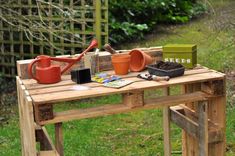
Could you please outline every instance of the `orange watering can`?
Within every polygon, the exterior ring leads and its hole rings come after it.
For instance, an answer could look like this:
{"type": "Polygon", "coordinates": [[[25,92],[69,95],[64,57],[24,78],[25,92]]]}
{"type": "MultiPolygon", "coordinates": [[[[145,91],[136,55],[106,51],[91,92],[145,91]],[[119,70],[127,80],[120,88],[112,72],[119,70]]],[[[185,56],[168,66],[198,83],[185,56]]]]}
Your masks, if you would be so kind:
{"type": "Polygon", "coordinates": [[[61,75],[66,71],[73,65],[77,62],[81,60],[85,53],[96,47],[97,47],[98,43],[94,38],[86,50],[81,53],[79,57],[75,58],[62,58],[52,57],[45,55],[41,55],[36,57],[36,59],[31,62],[28,66],[28,71],[29,75],[39,83],[42,84],[49,84],[56,83],[60,81],[61,81],[61,75]],[[51,63],[52,59],[54,61],[64,62],[68,63],[63,69],[58,65],[52,65],[51,63]],[[35,75],[33,73],[33,66],[36,62],[35,75]]]}

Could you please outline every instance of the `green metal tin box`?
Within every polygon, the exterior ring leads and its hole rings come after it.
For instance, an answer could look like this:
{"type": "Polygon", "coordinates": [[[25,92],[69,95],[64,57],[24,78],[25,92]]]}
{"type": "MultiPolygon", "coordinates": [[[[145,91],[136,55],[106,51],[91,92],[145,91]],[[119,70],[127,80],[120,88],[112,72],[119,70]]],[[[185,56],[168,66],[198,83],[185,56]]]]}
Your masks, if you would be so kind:
{"type": "Polygon", "coordinates": [[[163,60],[166,62],[176,62],[181,64],[186,68],[194,68],[197,63],[197,46],[193,44],[168,44],[164,46],[163,47],[163,60]]]}

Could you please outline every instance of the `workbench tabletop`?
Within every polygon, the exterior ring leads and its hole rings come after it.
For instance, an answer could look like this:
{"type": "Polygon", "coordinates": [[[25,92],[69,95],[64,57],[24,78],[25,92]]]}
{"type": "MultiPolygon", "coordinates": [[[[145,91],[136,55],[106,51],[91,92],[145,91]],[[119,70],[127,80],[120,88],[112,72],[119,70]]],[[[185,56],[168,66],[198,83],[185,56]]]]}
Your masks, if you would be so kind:
{"type": "MultiPolygon", "coordinates": [[[[85,98],[89,98],[108,95],[115,94],[126,93],[130,93],[143,90],[150,89],[155,89],[173,85],[182,84],[187,84],[197,82],[201,82],[213,80],[219,80],[224,79],[225,74],[203,67],[199,68],[190,70],[186,70],[184,75],[176,78],[172,78],[168,81],[148,81],[135,77],[140,73],[136,72],[132,72],[127,75],[122,76],[123,79],[130,80],[134,82],[124,87],[118,89],[105,87],[98,83],[94,82],[84,84],[80,85],[88,88],[84,90],[78,90],[72,89],[78,85],[70,79],[70,75],[66,75],[62,76],[62,81],[58,83],[54,84],[45,85],[39,84],[33,79],[28,79],[22,80],[22,82],[31,97],[34,104],[38,104],[53,103],[65,101],[76,100],[85,98]]],[[[113,71],[108,71],[109,74],[113,74],[113,71]]],[[[144,71],[143,73],[148,71],[144,71]]]]}

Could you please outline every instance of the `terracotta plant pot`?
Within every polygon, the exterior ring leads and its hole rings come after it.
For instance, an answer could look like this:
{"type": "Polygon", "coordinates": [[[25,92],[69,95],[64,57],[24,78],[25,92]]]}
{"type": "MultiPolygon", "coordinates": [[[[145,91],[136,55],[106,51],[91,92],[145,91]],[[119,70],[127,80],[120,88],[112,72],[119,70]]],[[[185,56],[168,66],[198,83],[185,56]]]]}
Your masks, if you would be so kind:
{"type": "Polygon", "coordinates": [[[116,54],[111,57],[113,67],[114,67],[115,74],[120,75],[124,75],[128,74],[129,70],[130,62],[130,55],[128,54],[116,54]]]}
{"type": "Polygon", "coordinates": [[[147,65],[151,64],[153,61],[152,57],[149,55],[140,50],[134,49],[129,53],[131,55],[130,66],[130,70],[136,72],[138,72],[144,70],[146,66],[147,65]]]}

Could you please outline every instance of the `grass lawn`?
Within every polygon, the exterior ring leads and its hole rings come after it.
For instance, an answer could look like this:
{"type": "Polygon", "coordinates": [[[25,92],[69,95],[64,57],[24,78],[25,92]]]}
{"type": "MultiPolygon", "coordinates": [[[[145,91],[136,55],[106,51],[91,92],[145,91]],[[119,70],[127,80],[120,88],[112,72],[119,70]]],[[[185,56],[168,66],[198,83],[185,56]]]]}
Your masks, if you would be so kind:
{"type": "MultiPolygon", "coordinates": [[[[63,124],[64,140],[64,148],[66,156],[100,156],[121,155],[128,156],[135,155],[147,156],[156,155],[163,156],[163,150],[162,110],[149,110],[97,118],[68,122],[63,124]]],[[[147,35],[144,40],[133,43],[124,44],[116,47],[120,49],[129,49],[139,47],[161,46],[170,43],[193,43],[198,45],[198,62],[203,65],[214,69],[229,73],[235,70],[235,35],[235,31],[234,26],[230,25],[231,19],[235,13],[235,2],[226,3],[224,0],[221,8],[216,8],[216,15],[207,16],[193,21],[187,24],[167,27],[163,26],[158,26],[152,34],[147,35]]],[[[13,106],[11,116],[9,120],[0,125],[0,156],[7,156],[20,155],[20,136],[17,110],[17,106],[13,106]]],[[[234,79],[228,81],[227,124],[226,122],[227,156],[235,156],[235,101],[233,95],[234,88],[233,83],[234,79]]],[[[115,95],[105,98],[100,98],[87,101],[83,101],[79,103],[69,103],[58,105],[57,110],[69,109],[70,107],[83,108],[91,105],[98,105],[104,103],[115,103],[120,101],[120,97],[115,95]]],[[[181,130],[172,124],[172,146],[174,155],[181,155],[181,130]]],[[[53,134],[54,128],[51,124],[47,127],[50,134],[53,134]]],[[[145,96],[152,96],[150,93],[145,96]]]]}

